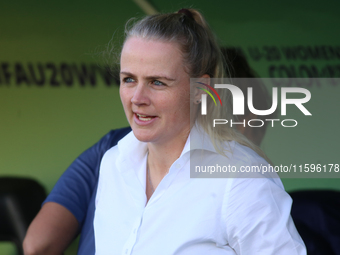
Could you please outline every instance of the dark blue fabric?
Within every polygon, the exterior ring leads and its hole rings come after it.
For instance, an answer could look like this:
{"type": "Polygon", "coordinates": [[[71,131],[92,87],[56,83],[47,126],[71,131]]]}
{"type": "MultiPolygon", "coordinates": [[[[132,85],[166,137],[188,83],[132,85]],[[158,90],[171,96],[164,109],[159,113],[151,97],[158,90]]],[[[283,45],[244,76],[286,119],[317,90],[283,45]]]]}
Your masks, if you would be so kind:
{"type": "Polygon", "coordinates": [[[307,248],[307,255],[340,255],[340,191],[324,190],[307,190],[305,191],[299,191],[290,193],[293,200],[293,202],[291,214],[297,229],[301,236],[307,248]]]}
{"type": "Polygon", "coordinates": [[[81,232],[78,254],[83,255],[93,255],[95,252],[94,239],[93,220],[95,207],[95,200],[99,171],[100,163],[103,156],[106,151],[117,144],[118,141],[131,131],[131,127],[111,131],[102,138],[94,145],[81,154],[68,168],[63,174],[58,181],[49,195],[44,202],[55,202],[62,205],[68,209],[78,220],[81,232]]]}

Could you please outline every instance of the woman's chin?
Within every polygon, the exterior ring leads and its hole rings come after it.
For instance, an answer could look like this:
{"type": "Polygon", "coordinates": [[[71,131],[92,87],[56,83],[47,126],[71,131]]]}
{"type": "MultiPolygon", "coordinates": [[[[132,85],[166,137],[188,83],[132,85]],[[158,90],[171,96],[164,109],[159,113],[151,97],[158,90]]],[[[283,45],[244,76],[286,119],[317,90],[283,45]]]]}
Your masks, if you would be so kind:
{"type": "Polygon", "coordinates": [[[155,135],[150,134],[150,131],[146,130],[144,130],[136,129],[132,128],[134,134],[137,139],[142,142],[151,142],[153,140],[154,136],[155,135]]]}

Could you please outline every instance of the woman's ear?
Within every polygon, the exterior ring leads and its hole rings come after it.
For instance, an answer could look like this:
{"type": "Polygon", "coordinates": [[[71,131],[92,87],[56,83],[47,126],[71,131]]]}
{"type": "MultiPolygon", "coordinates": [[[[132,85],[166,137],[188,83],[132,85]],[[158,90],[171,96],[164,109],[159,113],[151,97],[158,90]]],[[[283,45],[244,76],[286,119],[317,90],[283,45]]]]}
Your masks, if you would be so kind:
{"type": "Polygon", "coordinates": [[[194,103],[196,104],[200,104],[201,102],[201,100],[202,94],[206,94],[206,92],[201,88],[205,88],[205,86],[200,84],[201,83],[210,85],[210,76],[207,74],[205,74],[199,78],[197,83],[195,84],[194,95],[194,103]]]}

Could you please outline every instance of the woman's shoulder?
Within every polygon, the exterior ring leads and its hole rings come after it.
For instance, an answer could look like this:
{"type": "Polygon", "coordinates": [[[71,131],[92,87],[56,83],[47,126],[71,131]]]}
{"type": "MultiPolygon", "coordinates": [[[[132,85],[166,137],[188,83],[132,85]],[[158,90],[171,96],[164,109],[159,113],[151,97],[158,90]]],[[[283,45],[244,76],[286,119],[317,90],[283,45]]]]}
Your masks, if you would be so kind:
{"type": "Polygon", "coordinates": [[[242,161],[242,162],[251,164],[252,163],[268,163],[268,162],[254,151],[254,150],[247,146],[241,144],[235,141],[228,141],[227,144],[228,142],[227,149],[229,146],[230,150],[230,151],[228,155],[236,160],[242,161]]]}
{"type": "Polygon", "coordinates": [[[252,149],[235,141],[229,141],[224,143],[224,147],[225,157],[216,152],[216,158],[223,162],[227,163],[233,167],[234,171],[234,176],[238,178],[267,178],[272,179],[275,183],[279,178],[274,167],[262,157],[259,155],[252,149]]]}

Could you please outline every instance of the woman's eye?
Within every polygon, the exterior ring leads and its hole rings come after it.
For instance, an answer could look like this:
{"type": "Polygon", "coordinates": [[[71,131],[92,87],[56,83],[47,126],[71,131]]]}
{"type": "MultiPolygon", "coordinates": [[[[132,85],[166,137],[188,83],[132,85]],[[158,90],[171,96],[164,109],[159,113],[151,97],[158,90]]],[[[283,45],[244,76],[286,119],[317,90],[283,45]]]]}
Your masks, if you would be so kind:
{"type": "Polygon", "coordinates": [[[153,84],[159,86],[166,85],[164,83],[157,80],[156,80],[152,82],[155,83],[153,84]]]}
{"type": "Polygon", "coordinates": [[[129,83],[134,82],[134,78],[133,80],[131,77],[127,77],[122,80],[126,83],[129,83]]]}

